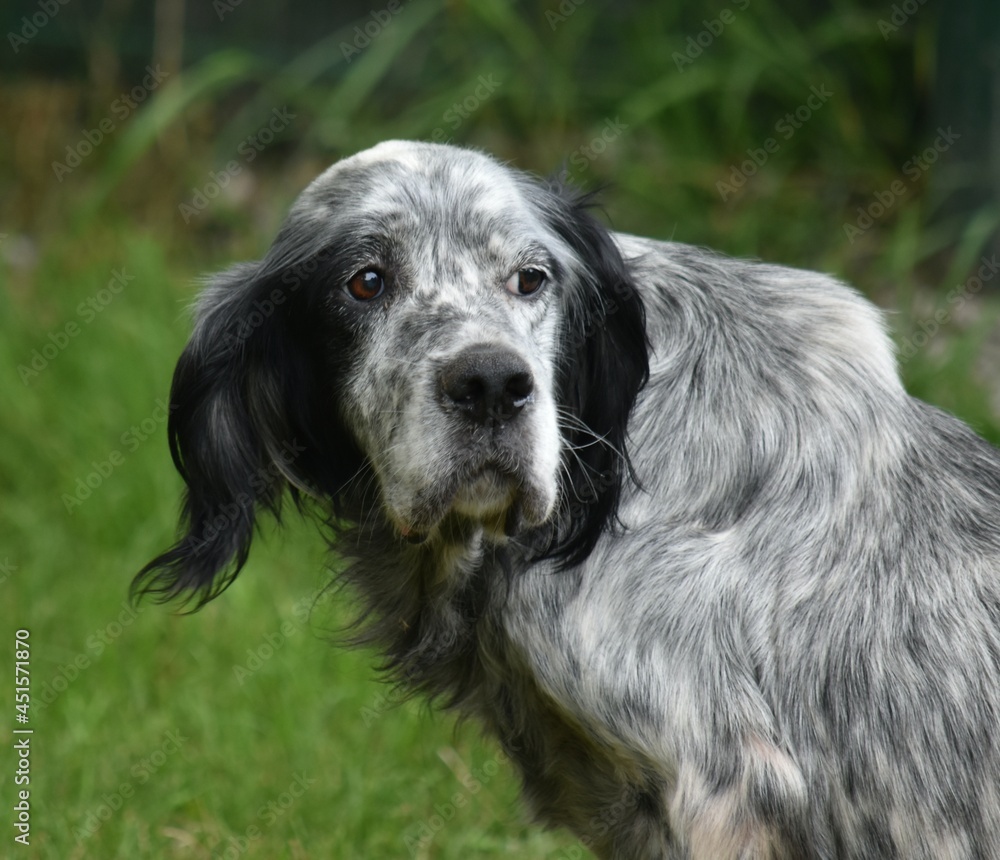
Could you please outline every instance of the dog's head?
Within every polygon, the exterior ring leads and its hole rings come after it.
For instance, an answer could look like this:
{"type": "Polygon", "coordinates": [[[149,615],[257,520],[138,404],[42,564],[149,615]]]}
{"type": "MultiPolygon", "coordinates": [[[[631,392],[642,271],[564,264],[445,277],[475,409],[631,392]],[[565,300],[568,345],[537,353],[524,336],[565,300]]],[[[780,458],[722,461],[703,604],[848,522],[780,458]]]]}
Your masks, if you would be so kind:
{"type": "Polygon", "coordinates": [[[330,503],[336,516],[349,519],[385,518],[402,540],[434,542],[443,521],[457,517],[480,524],[490,540],[532,534],[539,553],[573,564],[585,558],[615,515],[622,482],[630,471],[624,445],[628,415],[648,372],[643,307],[612,236],[587,213],[585,201],[471,151],[432,144],[388,142],[340,162],[314,181],[299,198],[263,260],[236,266],[214,279],[199,301],[196,328],[174,374],[169,434],[174,461],[187,483],[184,536],[137,577],[137,588],[165,598],[193,593],[205,601],[230,583],[246,559],[259,511],[278,513],[286,486],[298,501],[306,494],[330,503]]]}

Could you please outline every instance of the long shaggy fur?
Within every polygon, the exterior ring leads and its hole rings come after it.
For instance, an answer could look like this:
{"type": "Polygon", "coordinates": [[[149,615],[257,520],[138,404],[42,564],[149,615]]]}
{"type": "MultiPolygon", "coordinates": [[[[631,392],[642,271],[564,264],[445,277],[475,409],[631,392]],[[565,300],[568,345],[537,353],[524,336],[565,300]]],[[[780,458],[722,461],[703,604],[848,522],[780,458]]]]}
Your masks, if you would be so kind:
{"type": "Polygon", "coordinates": [[[1000,455],[955,419],[905,394],[879,312],[850,289],[824,275],[729,259],[692,247],[607,232],[588,212],[585,201],[469,150],[392,141],[338,163],[303,192],[265,258],[218,275],[202,296],[192,338],[174,374],[170,448],[187,485],[182,537],[136,577],[137,592],[204,602],[229,585],[247,558],[258,514],[280,512],[282,496],[317,499],[340,525],[335,550],[350,560],[343,574],[367,607],[368,631],[401,682],[481,720],[519,766],[528,803],[543,823],[569,827],[599,858],[713,860],[781,858],[991,858],[1000,849],[1000,455]],[[373,296],[354,288],[360,275],[383,289],[373,296]]]}

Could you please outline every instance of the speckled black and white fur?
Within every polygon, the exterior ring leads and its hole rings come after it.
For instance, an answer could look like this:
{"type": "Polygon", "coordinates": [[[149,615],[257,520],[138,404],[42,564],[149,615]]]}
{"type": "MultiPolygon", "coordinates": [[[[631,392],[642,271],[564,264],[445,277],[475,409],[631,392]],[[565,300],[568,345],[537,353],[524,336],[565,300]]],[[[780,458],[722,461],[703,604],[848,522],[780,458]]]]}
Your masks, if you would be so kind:
{"type": "Polygon", "coordinates": [[[218,275],[200,300],[196,328],[174,376],[170,433],[173,456],[188,485],[182,539],[141,573],[135,588],[161,597],[213,598],[243,566],[259,512],[278,512],[282,495],[317,498],[338,525],[334,549],[349,560],[343,575],[367,606],[368,630],[400,681],[482,721],[522,772],[526,800],[541,821],[570,828],[599,858],[774,858],[1000,858],[1000,466],[998,452],[953,418],[905,394],[879,312],[850,289],[824,275],[721,257],[704,249],[605,232],[579,199],[470,150],[391,141],[336,164],[303,192],[265,258],[218,275]]]}

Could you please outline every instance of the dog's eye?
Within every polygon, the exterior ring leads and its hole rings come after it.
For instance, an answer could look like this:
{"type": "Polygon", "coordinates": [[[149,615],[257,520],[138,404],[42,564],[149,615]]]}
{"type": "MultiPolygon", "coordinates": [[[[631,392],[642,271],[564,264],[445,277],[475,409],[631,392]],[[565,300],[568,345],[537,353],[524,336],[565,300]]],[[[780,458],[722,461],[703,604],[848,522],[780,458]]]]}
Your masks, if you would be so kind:
{"type": "Polygon", "coordinates": [[[529,295],[539,291],[546,279],[545,273],[538,269],[532,268],[525,268],[514,273],[508,280],[505,286],[508,292],[517,295],[529,295]]]}
{"type": "Polygon", "coordinates": [[[381,296],[385,289],[384,277],[378,271],[371,269],[366,269],[354,275],[347,284],[346,290],[353,299],[363,302],[371,301],[381,296]]]}

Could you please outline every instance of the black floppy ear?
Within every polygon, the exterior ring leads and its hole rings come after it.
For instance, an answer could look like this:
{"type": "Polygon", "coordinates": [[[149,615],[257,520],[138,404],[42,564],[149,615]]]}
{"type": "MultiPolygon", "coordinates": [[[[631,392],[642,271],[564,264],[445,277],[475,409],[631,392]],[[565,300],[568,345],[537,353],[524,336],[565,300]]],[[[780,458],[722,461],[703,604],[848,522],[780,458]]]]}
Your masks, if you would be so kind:
{"type": "Polygon", "coordinates": [[[649,373],[644,307],[632,274],[608,230],[588,211],[592,196],[575,196],[559,187],[553,189],[546,212],[548,221],[584,264],[582,270],[573,273],[577,283],[567,290],[560,374],[560,406],[574,417],[571,422],[564,422],[562,431],[568,447],[564,473],[569,476],[562,490],[561,529],[548,554],[570,566],[581,562],[589,555],[601,534],[615,522],[623,481],[634,479],[626,447],[629,416],[649,373]]]}
{"type": "MultiPolygon", "coordinates": [[[[175,545],[149,563],[133,580],[133,595],[152,595],[163,602],[176,597],[194,600],[197,607],[216,596],[231,583],[247,560],[258,512],[267,511],[279,517],[284,490],[290,483],[297,502],[301,492],[331,494],[336,479],[324,473],[324,463],[334,461],[318,442],[331,419],[329,401],[319,389],[314,357],[308,355],[308,320],[315,316],[303,305],[306,291],[294,295],[275,277],[260,277],[258,264],[241,264],[216,277],[201,298],[196,328],[176,367],[171,390],[168,436],[174,463],[187,484],[182,513],[182,535],[175,545]]],[[[339,434],[331,431],[323,444],[333,444],[339,434]]]]}

